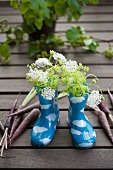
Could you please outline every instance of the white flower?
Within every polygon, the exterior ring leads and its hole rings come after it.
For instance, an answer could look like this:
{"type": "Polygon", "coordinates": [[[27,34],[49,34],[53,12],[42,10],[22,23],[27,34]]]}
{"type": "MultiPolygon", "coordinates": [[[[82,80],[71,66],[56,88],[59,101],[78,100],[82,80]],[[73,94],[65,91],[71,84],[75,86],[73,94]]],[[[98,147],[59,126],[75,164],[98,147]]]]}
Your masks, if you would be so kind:
{"type": "Polygon", "coordinates": [[[33,70],[32,67],[29,71],[29,73],[25,74],[33,80],[35,80],[37,78],[38,70],[36,69],[33,70]]]}
{"type": "Polygon", "coordinates": [[[78,66],[77,62],[76,61],[72,61],[70,60],[68,61],[64,64],[67,69],[71,72],[74,72],[78,66]]]}
{"type": "Polygon", "coordinates": [[[16,38],[15,34],[12,33],[7,36],[13,40],[16,40],[16,38]]]}
{"type": "Polygon", "coordinates": [[[48,100],[53,100],[51,99],[55,97],[55,90],[53,89],[50,88],[52,87],[47,87],[43,89],[42,88],[41,94],[44,98],[48,100]]]}
{"type": "Polygon", "coordinates": [[[53,58],[57,61],[61,61],[59,62],[65,63],[67,61],[64,55],[59,53],[55,53],[53,56],[53,58]]]}
{"type": "Polygon", "coordinates": [[[101,93],[100,95],[98,89],[97,91],[93,90],[89,95],[87,101],[87,105],[93,108],[96,107],[97,107],[98,104],[100,104],[102,96],[101,93]]]}
{"type": "Polygon", "coordinates": [[[42,82],[46,80],[47,80],[47,76],[48,72],[44,71],[46,72],[41,71],[43,70],[39,70],[38,79],[38,81],[42,82]]]}
{"type": "Polygon", "coordinates": [[[27,33],[24,33],[23,35],[23,39],[24,41],[28,41],[29,39],[29,37],[27,33]]]}
{"type": "Polygon", "coordinates": [[[38,68],[47,66],[48,65],[52,65],[52,63],[46,58],[39,58],[39,59],[35,61],[35,64],[38,68]]]}

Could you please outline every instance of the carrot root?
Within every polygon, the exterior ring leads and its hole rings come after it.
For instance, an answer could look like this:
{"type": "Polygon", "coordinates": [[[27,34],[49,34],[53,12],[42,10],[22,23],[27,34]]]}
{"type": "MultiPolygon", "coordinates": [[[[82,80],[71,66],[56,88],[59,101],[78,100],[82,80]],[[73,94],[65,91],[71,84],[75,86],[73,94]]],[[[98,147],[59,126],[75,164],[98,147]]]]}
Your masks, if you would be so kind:
{"type": "Polygon", "coordinates": [[[110,126],[108,122],[107,118],[104,112],[100,110],[99,112],[98,110],[98,117],[99,121],[101,124],[105,132],[109,138],[112,143],[113,143],[113,136],[111,131],[110,126]]]}
{"type": "Polygon", "coordinates": [[[40,113],[39,109],[36,109],[36,108],[32,110],[23,120],[14,133],[10,139],[11,143],[22,134],[22,132],[27,128],[25,127],[29,127],[27,126],[32,122],[37,119],[40,113]]]}

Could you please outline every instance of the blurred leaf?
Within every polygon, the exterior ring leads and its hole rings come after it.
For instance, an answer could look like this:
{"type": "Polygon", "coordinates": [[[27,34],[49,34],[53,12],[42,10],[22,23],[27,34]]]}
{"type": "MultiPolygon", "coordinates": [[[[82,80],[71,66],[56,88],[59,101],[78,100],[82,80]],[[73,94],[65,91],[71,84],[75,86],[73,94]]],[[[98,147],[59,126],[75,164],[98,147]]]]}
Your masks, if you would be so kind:
{"type": "Polygon", "coordinates": [[[113,57],[113,47],[108,47],[110,48],[105,49],[105,53],[106,57],[111,58],[113,57]]]}
{"type": "Polygon", "coordinates": [[[4,43],[0,45],[0,56],[7,57],[11,56],[10,55],[10,51],[9,47],[7,43],[4,43]]]}
{"type": "Polygon", "coordinates": [[[10,0],[10,5],[14,7],[14,8],[18,8],[18,4],[17,1],[13,0],[10,0]]]}
{"type": "Polygon", "coordinates": [[[77,42],[80,37],[80,36],[79,32],[76,27],[71,27],[71,29],[68,29],[66,32],[66,36],[67,40],[71,43],[77,42]]]}
{"type": "Polygon", "coordinates": [[[31,45],[28,50],[28,54],[31,58],[32,57],[36,54],[42,51],[40,49],[39,47],[35,45],[31,45]]]}
{"type": "Polygon", "coordinates": [[[29,0],[30,2],[31,7],[35,10],[38,11],[39,9],[39,7],[46,8],[46,4],[45,0],[29,0]]]}
{"type": "Polygon", "coordinates": [[[26,11],[30,8],[30,4],[28,3],[22,3],[20,7],[20,13],[22,14],[26,13],[26,11]]]}

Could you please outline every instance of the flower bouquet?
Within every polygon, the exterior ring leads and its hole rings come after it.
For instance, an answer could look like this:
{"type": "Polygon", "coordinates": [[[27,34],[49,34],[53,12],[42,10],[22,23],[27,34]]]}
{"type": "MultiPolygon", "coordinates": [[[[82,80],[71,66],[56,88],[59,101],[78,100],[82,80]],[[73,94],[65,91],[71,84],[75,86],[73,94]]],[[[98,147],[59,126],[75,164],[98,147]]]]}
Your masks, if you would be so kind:
{"type": "Polygon", "coordinates": [[[96,140],[96,133],[88,119],[84,114],[84,110],[88,97],[91,92],[91,86],[93,85],[97,86],[98,79],[95,75],[91,74],[87,74],[89,68],[81,64],[83,63],[77,63],[76,61],[68,60],[61,54],[51,50],[49,59],[44,58],[40,58],[30,65],[28,65],[29,71],[26,76],[27,80],[33,84],[37,92],[38,96],[41,106],[41,113],[40,117],[35,124],[31,132],[31,140],[34,145],[41,146],[46,145],[53,139],[55,132],[57,123],[59,118],[58,97],[58,86],[63,84],[63,90],[60,96],[67,95],[69,100],[69,108],[68,113],[67,120],[69,124],[73,141],[75,145],[79,148],[83,149],[90,148],[95,144],[96,140]],[[93,76],[91,83],[87,83],[87,79],[89,76],[93,76]],[[51,60],[55,61],[54,65],[51,60]]]}

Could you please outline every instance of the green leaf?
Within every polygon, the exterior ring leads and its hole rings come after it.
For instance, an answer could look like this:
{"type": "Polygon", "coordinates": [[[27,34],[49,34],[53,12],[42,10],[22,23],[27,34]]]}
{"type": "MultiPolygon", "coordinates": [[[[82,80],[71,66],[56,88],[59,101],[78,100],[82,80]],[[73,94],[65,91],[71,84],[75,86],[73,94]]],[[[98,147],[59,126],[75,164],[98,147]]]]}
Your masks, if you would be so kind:
{"type": "Polygon", "coordinates": [[[22,5],[21,3],[20,10],[21,15],[22,14],[26,13],[27,9],[28,11],[30,7],[30,4],[28,3],[23,3],[22,5]]]}
{"type": "Polygon", "coordinates": [[[80,18],[80,14],[78,12],[75,12],[74,11],[73,16],[76,21],[80,18]]]}
{"type": "Polygon", "coordinates": [[[37,28],[37,29],[41,30],[42,26],[43,26],[43,22],[41,22],[37,19],[35,19],[34,23],[37,28]]]}
{"type": "Polygon", "coordinates": [[[89,0],[90,3],[94,4],[98,4],[99,2],[99,0],[89,0]]]}
{"type": "Polygon", "coordinates": [[[19,28],[15,29],[14,33],[16,37],[18,40],[22,40],[23,38],[23,31],[21,27],[17,27],[19,28]]]}
{"type": "Polygon", "coordinates": [[[72,18],[73,16],[71,11],[69,11],[67,19],[68,22],[71,22],[72,20],[72,18]]]}
{"type": "Polygon", "coordinates": [[[105,49],[105,52],[104,50],[106,57],[111,58],[113,57],[113,47],[108,47],[110,48],[105,49]]]}
{"type": "Polygon", "coordinates": [[[57,0],[46,0],[46,2],[47,6],[51,6],[49,7],[53,6],[54,6],[54,5],[56,1],[57,0]]]}
{"type": "Polygon", "coordinates": [[[68,0],[68,4],[72,9],[75,8],[73,9],[78,9],[79,8],[79,4],[78,4],[77,0],[68,0]]]}
{"type": "Polygon", "coordinates": [[[50,9],[49,8],[45,8],[43,9],[45,16],[46,17],[49,19],[50,19],[50,9]]]}
{"type": "Polygon", "coordinates": [[[70,43],[73,43],[78,41],[80,37],[79,31],[74,27],[72,27],[72,28],[67,30],[66,33],[66,37],[70,43]]]}
{"type": "Polygon", "coordinates": [[[93,43],[89,46],[89,50],[94,51],[92,52],[96,51],[97,45],[96,47],[93,43]]]}
{"type": "Polygon", "coordinates": [[[28,53],[29,57],[33,57],[33,56],[41,51],[39,47],[35,45],[31,45],[28,50],[28,53]]]}
{"type": "Polygon", "coordinates": [[[23,3],[29,2],[29,0],[21,0],[22,4],[23,3]]]}
{"type": "Polygon", "coordinates": [[[69,0],[56,0],[60,3],[65,3],[69,0]]]}
{"type": "Polygon", "coordinates": [[[45,8],[46,7],[46,3],[45,0],[30,0],[30,4],[34,10],[38,11],[39,9],[39,7],[45,8]]]}
{"type": "Polygon", "coordinates": [[[1,43],[0,50],[0,56],[7,57],[11,56],[10,55],[10,51],[9,47],[7,43],[3,43],[2,45],[1,43]]]}
{"type": "Polygon", "coordinates": [[[54,6],[55,11],[57,16],[64,16],[66,12],[66,4],[59,4],[57,1],[54,6]]]}
{"type": "Polygon", "coordinates": [[[14,8],[18,8],[18,3],[14,0],[10,0],[10,5],[14,7],[14,8]]]}

